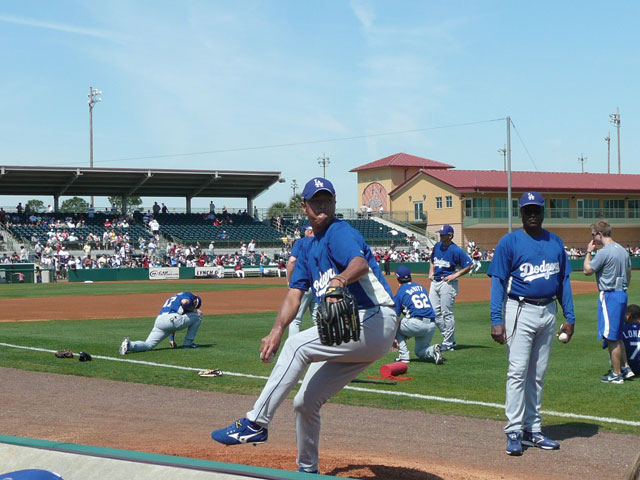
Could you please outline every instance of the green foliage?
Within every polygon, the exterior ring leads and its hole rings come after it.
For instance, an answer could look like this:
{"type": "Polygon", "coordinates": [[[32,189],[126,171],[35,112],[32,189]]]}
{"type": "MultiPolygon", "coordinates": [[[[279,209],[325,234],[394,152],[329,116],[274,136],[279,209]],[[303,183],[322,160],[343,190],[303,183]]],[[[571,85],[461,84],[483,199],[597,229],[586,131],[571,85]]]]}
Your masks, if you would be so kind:
{"type": "Polygon", "coordinates": [[[72,197],[72,198],[65,200],[62,204],[60,208],[60,212],[79,213],[85,213],[88,211],[89,205],[83,198],[77,197],[72,197]]]}
{"type": "Polygon", "coordinates": [[[40,200],[35,199],[31,199],[26,202],[26,205],[28,205],[31,211],[35,213],[43,212],[45,208],[44,202],[40,200]]]}
{"type": "Polygon", "coordinates": [[[289,201],[288,208],[293,211],[300,213],[302,213],[301,202],[302,204],[302,194],[300,193],[296,193],[298,194],[292,196],[289,201]]]}
{"type": "Polygon", "coordinates": [[[275,202],[269,207],[267,215],[268,218],[274,218],[283,213],[287,208],[287,204],[284,202],[275,202]]]}
{"type": "MultiPolygon", "coordinates": [[[[133,212],[136,208],[142,206],[143,203],[141,197],[137,196],[126,197],[127,207],[127,213],[133,212]]],[[[122,212],[122,200],[121,196],[109,196],[108,199],[111,205],[116,205],[118,212],[122,212]]]]}

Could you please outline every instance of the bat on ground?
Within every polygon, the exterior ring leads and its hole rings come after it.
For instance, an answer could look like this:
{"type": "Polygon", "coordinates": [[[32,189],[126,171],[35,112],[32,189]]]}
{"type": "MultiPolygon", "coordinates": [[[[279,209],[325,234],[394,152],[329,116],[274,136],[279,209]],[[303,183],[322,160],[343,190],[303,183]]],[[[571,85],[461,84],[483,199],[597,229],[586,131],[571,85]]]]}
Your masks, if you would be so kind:
{"type": "Polygon", "coordinates": [[[351,380],[351,383],[367,383],[371,384],[390,385],[397,385],[397,382],[384,381],[380,381],[364,379],[356,379],[358,378],[351,380]]]}

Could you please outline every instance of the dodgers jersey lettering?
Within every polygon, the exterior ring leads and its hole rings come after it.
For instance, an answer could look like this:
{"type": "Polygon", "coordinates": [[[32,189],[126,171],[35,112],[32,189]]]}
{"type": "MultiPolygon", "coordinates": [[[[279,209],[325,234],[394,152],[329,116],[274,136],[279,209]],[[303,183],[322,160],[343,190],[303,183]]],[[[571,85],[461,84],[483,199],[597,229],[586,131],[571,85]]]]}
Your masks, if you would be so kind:
{"type": "Polygon", "coordinates": [[[625,323],[622,330],[622,339],[624,343],[629,365],[635,374],[640,376],[640,341],[638,337],[640,332],[640,323],[634,323],[625,323]]]}
{"type": "Polygon", "coordinates": [[[439,277],[444,277],[454,273],[456,270],[456,265],[458,265],[462,268],[472,265],[472,261],[468,255],[458,246],[454,243],[451,243],[448,247],[444,247],[441,242],[437,242],[433,249],[430,258],[434,265],[434,276],[439,277]]]}
{"type": "MultiPolygon", "coordinates": [[[[575,322],[569,277],[572,270],[567,258],[562,240],[556,235],[546,230],[542,230],[540,237],[533,238],[520,228],[502,237],[497,246],[487,274],[492,277],[500,280],[504,287],[504,293],[534,299],[547,298],[558,296],[563,308],[567,322],[571,323],[575,322]]],[[[491,308],[492,324],[497,324],[501,323],[503,296],[492,295],[491,308]]],[[[496,288],[492,280],[492,291],[496,288]]]]}
{"type": "Polygon", "coordinates": [[[174,313],[178,313],[182,300],[185,299],[189,300],[189,304],[186,305],[182,308],[187,309],[191,309],[195,300],[195,295],[190,292],[180,292],[173,296],[168,299],[162,307],[159,314],[174,313]]]}
{"type": "Polygon", "coordinates": [[[306,253],[296,262],[290,283],[290,287],[306,291],[311,286],[319,304],[330,281],[334,276],[345,270],[350,261],[356,257],[363,257],[369,265],[369,272],[347,287],[356,299],[359,308],[364,309],[379,305],[394,307],[393,295],[390,287],[387,283],[369,247],[360,233],[345,222],[335,218],[325,231],[312,237],[306,253]]]}
{"type": "Polygon", "coordinates": [[[409,317],[435,318],[435,313],[432,307],[426,290],[422,285],[412,282],[401,284],[394,298],[396,306],[396,313],[399,317],[403,310],[407,311],[409,317]]]}

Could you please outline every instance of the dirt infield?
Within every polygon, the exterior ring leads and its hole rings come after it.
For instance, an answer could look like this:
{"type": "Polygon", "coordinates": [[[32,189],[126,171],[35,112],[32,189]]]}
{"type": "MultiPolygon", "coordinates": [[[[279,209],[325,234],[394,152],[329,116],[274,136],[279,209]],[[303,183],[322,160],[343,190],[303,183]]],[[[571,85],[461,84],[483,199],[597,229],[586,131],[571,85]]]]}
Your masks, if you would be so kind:
{"type": "MultiPolygon", "coordinates": [[[[507,457],[504,452],[503,422],[499,421],[429,414],[419,411],[397,411],[329,404],[323,407],[320,466],[323,473],[342,477],[387,480],[526,480],[623,478],[640,449],[640,437],[599,432],[595,424],[570,422],[550,427],[547,432],[562,442],[561,451],[551,452],[529,448],[521,458],[507,457]]],[[[11,388],[3,389],[0,425],[3,434],[52,440],[294,470],[296,454],[294,418],[291,400],[286,400],[272,423],[267,444],[259,447],[245,446],[223,448],[208,438],[211,429],[225,426],[252,407],[253,397],[25,371],[0,367],[0,383],[11,388]]],[[[0,300],[0,311],[4,321],[16,321],[118,317],[154,317],[157,307],[166,299],[167,293],[88,296],[60,297],[0,300]]],[[[277,310],[287,290],[283,289],[202,292],[206,313],[218,314],[277,310]]],[[[460,283],[459,302],[486,301],[489,297],[489,278],[464,278],[460,283]]],[[[572,282],[574,293],[595,292],[595,282],[572,282]]],[[[264,279],[245,279],[244,283],[263,283],[264,279]]],[[[267,279],[267,283],[285,283],[283,279],[267,279]]]]}
{"type": "MultiPolygon", "coordinates": [[[[68,297],[25,298],[0,300],[0,321],[30,321],[45,320],[119,318],[155,317],[156,308],[166,300],[168,293],[152,293],[150,294],[129,294],[113,296],[106,295],[92,296],[75,296],[71,303],[68,297]]],[[[281,289],[259,289],[198,292],[202,297],[205,313],[214,314],[246,313],[277,311],[286,293],[286,288],[281,289]]],[[[457,302],[489,301],[490,279],[483,277],[478,278],[465,278],[461,280],[457,302]]],[[[572,282],[573,291],[577,294],[597,291],[595,282],[572,282]]],[[[257,279],[235,280],[244,284],[279,284],[286,285],[285,279],[257,279]]],[[[393,291],[397,289],[396,277],[388,277],[393,291]]],[[[426,284],[425,278],[418,278],[419,282],[426,284]]],[[[91,283],[86,288],[91,289],[91,283]]]]}

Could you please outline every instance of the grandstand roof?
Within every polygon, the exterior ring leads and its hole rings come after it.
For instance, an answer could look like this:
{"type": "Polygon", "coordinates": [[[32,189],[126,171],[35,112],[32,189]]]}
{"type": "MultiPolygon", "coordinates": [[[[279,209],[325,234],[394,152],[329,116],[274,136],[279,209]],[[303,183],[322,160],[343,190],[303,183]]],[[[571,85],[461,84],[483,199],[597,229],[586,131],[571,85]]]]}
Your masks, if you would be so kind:
{"type": "MultiPolygon", "coordinates": [[[[518,191],[526,191],[531,190],[543,192],[619,193],[640,193],[640,175],[634,174],[575,173],[561,172],[538,172],[512,171],[512,189],[518,191]]],[[[453,187],[462,193],[466,192],[489,191],[507,191],[507,171],[465,170],[444,170],[422,169],[421,173],[432,177],[453,187]]]]}
{"type": "Polygon", "coordinates": [[[0,195],[100,196],[183,197],[201,197],[216,198],[223,197],[254,198],[265,191],[281,179],[281,172],[271,171],[192,170],[163,169],[109,168],[26,166],[0,166],[0,195]]]}
{"type": "Polygon", "coordinates": [[[404,153],[397,153],[355,168],[351,169],[350,172],[355,172],[386,167],[417,167],[427,169],[448,169],[454,166],[425,158],[404,153]]]}

